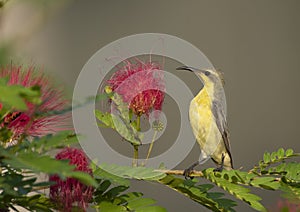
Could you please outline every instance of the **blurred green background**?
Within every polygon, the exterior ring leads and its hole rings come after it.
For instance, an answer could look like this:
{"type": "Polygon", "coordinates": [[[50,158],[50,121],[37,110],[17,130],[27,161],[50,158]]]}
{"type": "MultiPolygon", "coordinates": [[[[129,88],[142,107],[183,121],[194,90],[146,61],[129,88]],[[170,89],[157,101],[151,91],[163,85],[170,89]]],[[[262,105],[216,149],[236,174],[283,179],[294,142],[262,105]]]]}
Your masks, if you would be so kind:
{"type": "MultiPolygon", "coordinates": [[[[171,34],[192,43],[197,47],[209,58],[216,68],[220,69],[224,72],[226,81],[225,90],[227,98],[229,128],[235,168],[243,167],[245,171],[260,160],[265,151],[276,151],[279,147],[292,148],[298,153],[300,149],[299,138],[300,115],[298,111],[300,107],[300,12],[300,2],[296,0],[275,0],[255,1],[237,0],[219,1],[215,0],[205,1],[194,0],[186,1],[159,0],[145,1],[133,0],[129,1],[105,0],[76,1],[8,0],[0,10],[0,65],[15,63],[33,64],[42,67],[52,75],[65,84],[70,95],[78,76],[83,66],[92,55],[103,46],[122,37],[137,33],[152,32],[171,34]]],[[[207,211],[203,207],[181,195],[159,185],[140,182],[134,182],[131,190],[140,190],[150,197],[157,199],[159,203],[170,211],[207,211]]],[[[201,85],[193,79],[194,75],[186,73],[175,73],[187,83],[195,94],[199,91],[201,85]]],[[[280,196],[270,192],[256,191],[264,198],[263,203],[267,206],[273,207],[280,196]]],[[[198,151],[196,147],[180,166],[180,168],[188,167],[198,156],[198,151]]],[[[237,211],[253,211],[243,204],[237,207],[237,211]]],[[[165,104],[163,110],[172,111],[172,104],[165,104]]],[[[204,167],[213,166],[209,161],[204,167]]],[[[168,66],[175,68],[177,64],[168,66]]]]}

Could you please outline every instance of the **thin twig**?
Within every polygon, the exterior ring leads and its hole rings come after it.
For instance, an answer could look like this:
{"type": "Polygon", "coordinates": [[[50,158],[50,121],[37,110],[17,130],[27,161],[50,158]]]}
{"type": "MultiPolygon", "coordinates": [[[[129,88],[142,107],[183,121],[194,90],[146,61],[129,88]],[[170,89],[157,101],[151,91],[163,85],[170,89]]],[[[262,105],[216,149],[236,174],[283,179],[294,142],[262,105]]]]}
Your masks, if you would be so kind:
{"type": "MultiPolygon", "coordinates": [[[[138,157],[139,153],[138,155],[139,148],[138,150],[139,146],[140,145],[133,145],[134,149],[134,152],[132,164],[133,167],[137,167],[138,165],[138,158],[139,156],[138,157]]],[[[136,130],[139,132],[141,128],[140,127],[140,120],[141,116],[138,115],[136,120],[137,122],[136,126],[136,130]]]]}
{"type": "Polygon", "coordinates": [[[31,191],[31,192],[43,190],[50,188],[50,186],[39,186],[41,187],[33,188],[31,191]]]}
{"type": "Polygon", "coordinates": [[[145,160],[144,165],[146,164],[150,156],[153,146],[154,142],[156,138],[157,134],[158,131],[155,130],[153,137],[148,150],[147,156],[145,160]]]}
{"type": "MultiPolygon", "coordinates": [[[[166,174],[175,175],[182,175],[184,174],[184,170],[162,170],[158,169],[154,171],[161,172],[166,174]]],[[[203,177],[204,175],[202,171],[197,171],[193,170],[189,175],[191,177],[203,177]]]]}

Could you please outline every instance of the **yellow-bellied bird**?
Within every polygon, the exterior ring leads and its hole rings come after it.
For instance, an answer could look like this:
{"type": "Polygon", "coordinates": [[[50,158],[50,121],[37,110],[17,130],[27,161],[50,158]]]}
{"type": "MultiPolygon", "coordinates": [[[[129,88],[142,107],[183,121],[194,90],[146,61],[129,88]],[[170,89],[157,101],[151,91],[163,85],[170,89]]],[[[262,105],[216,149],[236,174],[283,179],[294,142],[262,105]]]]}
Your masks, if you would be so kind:
{"type": "Polygon", "coordinates": [[[219,166],[215,170],[220,172],[223,168],[227,170],[233,169],[233,163],[230,149],[228,128],[226,118],[226,101],[223,87],[224,83],[222,76],[217,70],[201,70],[190,67],[184,66],[176,69],[179,70],[187,70],[195,73],[199,77],[203,84],[203,87],[194,99],[190,102],[189,115],[190,122],[195,138],[200,146],[201,152],[200,159],[184,172],[185,177],[189,176],[195,166],[203,163],[210,158],[219,166]]]}

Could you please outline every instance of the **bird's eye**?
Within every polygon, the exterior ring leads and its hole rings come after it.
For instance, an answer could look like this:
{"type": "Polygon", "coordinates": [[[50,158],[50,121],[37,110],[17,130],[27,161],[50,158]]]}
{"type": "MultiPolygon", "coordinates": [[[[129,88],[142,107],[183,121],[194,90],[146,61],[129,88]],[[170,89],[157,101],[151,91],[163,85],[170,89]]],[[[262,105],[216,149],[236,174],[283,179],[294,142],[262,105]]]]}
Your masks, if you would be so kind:
{"type": "Polygon", "coordinates": [[[211,73],[209,71],[205,71],[204,75],[205,74],[207,76],[209,76],[211,73]]]}

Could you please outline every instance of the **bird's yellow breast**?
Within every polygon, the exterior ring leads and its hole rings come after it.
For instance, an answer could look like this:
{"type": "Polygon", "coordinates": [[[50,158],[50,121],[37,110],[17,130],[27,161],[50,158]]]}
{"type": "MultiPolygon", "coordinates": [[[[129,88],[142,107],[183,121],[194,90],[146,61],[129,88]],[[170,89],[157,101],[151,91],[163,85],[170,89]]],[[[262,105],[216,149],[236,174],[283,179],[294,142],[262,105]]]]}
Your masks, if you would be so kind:
{"type": "Polygon", "coordinates": [[[194,134],[200,146],[203,146],[210,128],[211,128],[212,124],[214,124],[214,118],[211,110],[212,102],[212,101],[206,89],[204,87],[195,98],[191,101],[189,113],[190,120],[193,131],[194,134]]]}

